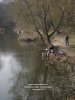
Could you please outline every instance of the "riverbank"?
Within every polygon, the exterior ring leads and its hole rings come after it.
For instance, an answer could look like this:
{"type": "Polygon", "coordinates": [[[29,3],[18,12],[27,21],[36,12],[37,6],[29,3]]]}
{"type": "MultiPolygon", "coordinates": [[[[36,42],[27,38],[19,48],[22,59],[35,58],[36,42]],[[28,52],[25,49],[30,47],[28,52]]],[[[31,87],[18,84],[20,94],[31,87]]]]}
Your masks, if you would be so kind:
{"type": "MultiPolygon", "coordinates": [[[[69,42],[70,40],[70,46],[66,46],[65,44],[65,40],[66,34],[60,34],[58,35],[53,36],[52,41],[52,42],[54,45],[55,46],[59,47],[60,51],[61,49],[62,51],[67,53],[67,55],[71,56],[75,56],[75,38],[74,40],[75,36],[74,34],[69,34],[70,38],[69,42]]],[[[19,34],[18,39],[19,43],[22,45],[26,44],[25,43],[25,42],[29,43],[33,42],[32,43],[34,42],[36,44],[37,43],[41,44],[39,43],[41,43],[40,38],[37,33],[38,32],[28,32],[30,31],[23,33],[19,34]],[[39,41],[40,42],[38,42],[38,41],[39,41]]]]}
{"type": "Polygon", "coordinates": [[[59,34],[61,35],[56,35],[53,40],[54,41],[52,41],[55,46],[59,46],[59,49],[67,53],[67,55],[71,56],[75,56],[75,35],[74,34],[68,35],[70,36],[69,43],[70,41],[70,45],[68,46],[66,46],[65,39],[66,35],[65,35],[59,34]]]}
{"type": "Polygon", "coordinates": [[[35,32],[31,32],[27,31],[29,32],[23,32],[19,34],[18,35],[18,41],[25,42],[26,41],[27,42],[36,41],[39,37],[37,33],[35,32]]]}

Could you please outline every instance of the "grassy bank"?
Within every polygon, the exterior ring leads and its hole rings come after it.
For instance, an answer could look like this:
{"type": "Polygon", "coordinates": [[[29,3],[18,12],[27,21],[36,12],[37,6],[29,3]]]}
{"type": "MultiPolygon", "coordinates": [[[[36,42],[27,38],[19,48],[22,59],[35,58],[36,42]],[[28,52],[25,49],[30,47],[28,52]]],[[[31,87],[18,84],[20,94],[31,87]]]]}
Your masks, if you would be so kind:
{"type": "Polygon", "coordinates": [[[75,50],[75,35],[73,34],[71,35],[70,36],[70,45],[73,50],[75,50]]]}

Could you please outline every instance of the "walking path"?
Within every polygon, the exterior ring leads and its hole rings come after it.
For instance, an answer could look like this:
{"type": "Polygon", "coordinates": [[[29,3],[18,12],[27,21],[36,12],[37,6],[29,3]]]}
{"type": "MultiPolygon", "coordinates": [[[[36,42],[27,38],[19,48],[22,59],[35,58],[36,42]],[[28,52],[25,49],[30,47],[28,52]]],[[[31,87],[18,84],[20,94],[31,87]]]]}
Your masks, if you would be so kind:
{"type": "Polygon", "coordinates": [[[59,50],[61,50],[67,53],[68,56],[75,56],[75,50],[72,50],[74,49],[70,46],[66,46],[65,41],[65,35],[58,35],[54,37],[53,42],[54,45],[59,47],[59,50]]]}

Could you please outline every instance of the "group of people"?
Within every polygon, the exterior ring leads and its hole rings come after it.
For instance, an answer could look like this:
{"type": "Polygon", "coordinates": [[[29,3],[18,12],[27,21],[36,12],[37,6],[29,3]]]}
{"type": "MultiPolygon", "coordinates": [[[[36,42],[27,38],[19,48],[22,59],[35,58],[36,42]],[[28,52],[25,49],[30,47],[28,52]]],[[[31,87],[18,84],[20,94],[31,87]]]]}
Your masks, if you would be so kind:
{"type": "Polygon", "coordinates": [[[66,57],[67,57],[65,52],[64,52],[60,50],[56,50],[56,47],[52,44],[51,44],[44,50],[46,51],[42,52],[42,58],[45,58],[46,55],[46,59],[52,63],[58,61],[62,62],[66,61],[66,57]]]}
{"type": "MultiPolygon", "coordinates": [[[[55,46],[51,43],[48,45],[47,46],[43,52],[42,53],[42,58],[45,58],[46,55],[47,60],[49,60],[51,62],[60,61],[61,62],[65,62],[67,58],[67,54],[63,51],[62,50],[58,50],[58,47],[55,46]]],[[[69,46],[69,36],[67,35],[66,34],[65,41],[66,46],[69,46]]]]}
{"type": "Polygon", "coordinates": [[[44,51],[43,49],[42,56],[43,59],[45,54],[46,55],[48,59],[50,55],[54,55],[55,53],[55,47],[51,42],[45,49],[44,51]]]}

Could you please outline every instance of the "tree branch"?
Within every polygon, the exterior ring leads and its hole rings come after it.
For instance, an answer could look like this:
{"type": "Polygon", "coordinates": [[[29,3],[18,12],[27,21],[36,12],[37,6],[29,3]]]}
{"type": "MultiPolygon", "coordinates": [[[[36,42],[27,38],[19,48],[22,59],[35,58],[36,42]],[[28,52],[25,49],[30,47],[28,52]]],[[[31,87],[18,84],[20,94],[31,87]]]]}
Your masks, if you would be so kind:
{"type": "Polygon", "coordinates": [[[54,31],[50,34],[50,39],[51,37],[58,29],[63,19],[65,11],[67,4],[67,0],[66,1],[65,6],[62,13],[60,20],[57,26],[54,31]]]}

